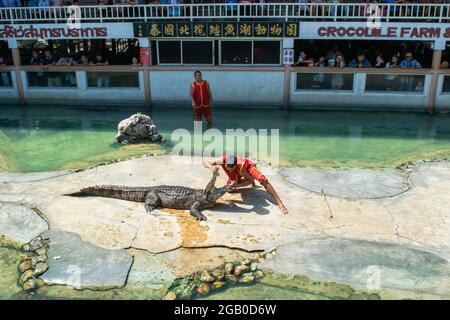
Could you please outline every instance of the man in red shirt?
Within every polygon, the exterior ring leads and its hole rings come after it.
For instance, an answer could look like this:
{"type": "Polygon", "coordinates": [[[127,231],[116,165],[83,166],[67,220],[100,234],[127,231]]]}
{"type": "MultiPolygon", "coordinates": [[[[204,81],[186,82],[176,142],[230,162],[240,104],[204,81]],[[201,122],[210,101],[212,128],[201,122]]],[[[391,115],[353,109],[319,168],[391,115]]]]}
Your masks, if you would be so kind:
{"type": "Polygon", "coordinates": [[[243,157],[223,155],[224,156],[210,160],[203,159],[203,165],[214,173],[219,169],[220,165],[221,166],[229,178],[227,184],[229,184],[234,180],[236,183],[234,188],[239,188],[251,185],[254,185],[254,180],[257,180],[275,200],[282,214],[287,214],[288,211],[271,184],[270,184],[265,176],[260,172],[252,161],[243,157]]]}
{"type": "Polygon", "coordinates": [[[195,117],[195,121],[202,121],[203,114],[208,122],[208,126],[212,126],[212,117],[211,112],[212,96],[209,84],[207,81],[202,79],[202,75],[200,71],[195,71],[194,75],[195,79],[190,88],[190,97],[195,117]]]}

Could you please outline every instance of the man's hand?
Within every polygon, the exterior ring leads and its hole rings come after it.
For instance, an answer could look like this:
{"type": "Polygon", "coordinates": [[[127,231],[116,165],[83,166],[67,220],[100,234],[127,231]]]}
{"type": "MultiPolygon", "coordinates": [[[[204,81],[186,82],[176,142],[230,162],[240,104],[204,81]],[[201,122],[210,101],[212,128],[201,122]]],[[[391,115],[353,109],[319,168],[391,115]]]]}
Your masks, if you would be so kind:
{"type": "Polygon", "coordinates": [[[278,206],[280,210],[283,215],[288,214],[288,210],[287,209],[283,203],[279,204],[278,206]]]}
{"type": "Polygon", "coordinates": [[[221,167],[218,165],[211,165],[210,169],[214,175],[219,169],[221,167]]]}

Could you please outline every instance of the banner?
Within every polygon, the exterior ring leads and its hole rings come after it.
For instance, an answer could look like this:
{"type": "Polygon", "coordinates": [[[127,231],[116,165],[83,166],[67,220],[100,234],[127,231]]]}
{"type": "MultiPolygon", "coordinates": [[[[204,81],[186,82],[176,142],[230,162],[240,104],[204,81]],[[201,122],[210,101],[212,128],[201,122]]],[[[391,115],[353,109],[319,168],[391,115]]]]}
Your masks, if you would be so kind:
{"type": "Polygon", "coordinates": [[[299,28],[297,22],[155,22],[151,23],[134,23],[134,37],[164,38],[172,38],[176,37],[181,38],[185,37],[188,38],[295,38],[299,36],[299,28]]]}
{"type": "Polygon", "coordinates": [[[292,65],[294,62],[294,49],[284,49],[283,54],[283,64],[286,65],[292,65]]]}
{"type": "Polygon", "coordinates": [[[389,23],[383,22],[380,27],[372,28],[368,26],[366,22],[300,22],[300,32],[299,37],[302,39],[331,39],[336,40],[343,39],[348,40],[352,39],[357,40],[404,40],[427,41],[434,41],[440,39],[450,39],[450,24],[442,23],[389,23]]]}
{"type": "Polygon", "coordinates": [[[150,63],[150,49],[148,48],[140,48],[140,61],[142,65],[149,65],[150,63]]]}

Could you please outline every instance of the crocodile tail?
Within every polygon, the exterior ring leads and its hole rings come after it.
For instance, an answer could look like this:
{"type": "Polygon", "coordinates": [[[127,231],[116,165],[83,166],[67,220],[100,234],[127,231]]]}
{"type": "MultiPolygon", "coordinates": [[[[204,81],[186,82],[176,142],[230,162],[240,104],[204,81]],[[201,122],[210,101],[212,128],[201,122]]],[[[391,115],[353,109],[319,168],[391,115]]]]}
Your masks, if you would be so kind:
{"type": "Polygon", "coordinates": [[[140,202],[144,202],[146,194],[150,191],[150,187],[134,187],[111,185],[96,185],[86,188],[82,188],[80,191],[69,194],[66,195],[71,196],[94,196],[112,198],[120,199],[124,200],[140,202]]]}

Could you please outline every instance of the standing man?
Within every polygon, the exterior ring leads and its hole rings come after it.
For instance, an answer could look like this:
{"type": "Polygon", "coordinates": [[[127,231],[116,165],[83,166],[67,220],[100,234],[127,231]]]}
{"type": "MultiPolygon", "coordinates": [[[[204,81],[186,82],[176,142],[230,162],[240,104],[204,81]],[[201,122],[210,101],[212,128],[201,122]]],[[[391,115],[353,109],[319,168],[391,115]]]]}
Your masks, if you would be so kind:
{"type": "Polygon", "coordinates": [[[212,96],[209,84],[207,81],[202,79],[202,73],[199,71],[195,71],[194,76],[195,80],[192,84],[190,88],[190,98],[192,105],[194,113],[195,121],[202,121],[203,114],[208,122],[208,126],[212,127],[212,117],[211,112],[212,96]]]}
{"type": "Polygon", "coordinates": [[[221,166],[229,178],[227,184],[231,184],[232,180],[236,182],[234,189],[240,188],[245,186],[254,185],[255,178],[275,200],[282,214],[287,214],[288,211],[273,187],[264,175],[260,172],[252,161],[243,157],[225,154],[221,157],[210,160],[203,159],[203,165],[214,173],[218,170],[220,166],[221,166]]]}

